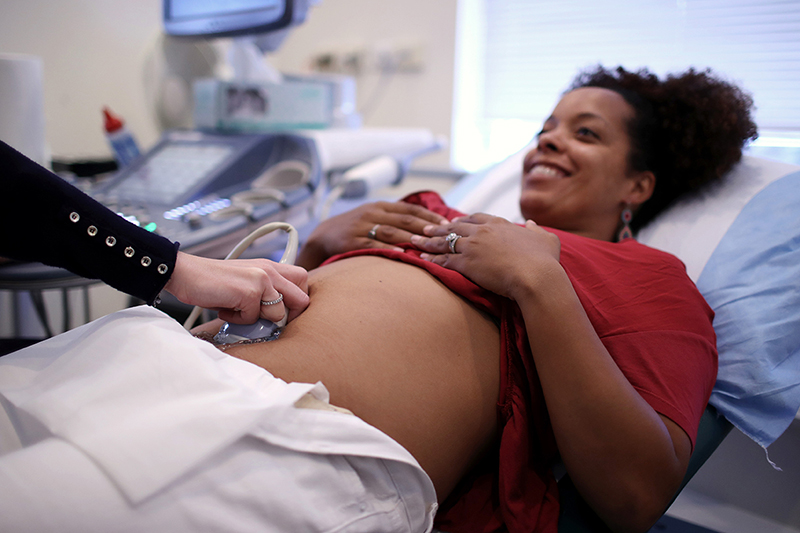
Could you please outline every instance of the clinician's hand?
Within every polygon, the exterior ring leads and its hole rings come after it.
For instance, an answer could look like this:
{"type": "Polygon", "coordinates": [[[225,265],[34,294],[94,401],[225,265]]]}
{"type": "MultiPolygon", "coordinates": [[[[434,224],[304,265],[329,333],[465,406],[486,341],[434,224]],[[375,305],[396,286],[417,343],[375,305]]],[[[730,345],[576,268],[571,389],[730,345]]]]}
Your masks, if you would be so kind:
{"type": "Polygon", "coordinates": [[[555,234],[545,231],[529,219],[523,227],[501,218],[485,214],[477,214],[455,219],[451,222],[443,225],[427,226],[424,230],[426,237],[414,236],[411,242],[426,252],[422,258],[459,272],[480,286],[502,296],[517,299],[520,289],[536,282],[536,278],[544,269],[559,268],[560,242],[555,234]],[[462,236],[455,243],[455,254],[451,252],[446,236],[452,233],[462,236]]]}
{"type": "Polygon", "coordinates": [[[359,249],[376,248],[394,249],[398,243],[409,243],[413,234],[422,235],[426,225],[447,223],[447,219],[420,206],[401,202],[376,202],[362,205],[350,211],[323,221],[312,233],[298,256],[297,264],[309,269],[315,268],[327,259],[337,254],[359,249]]]}
{"type": "Polygon", "coordinates": [[[282,319],[288,309],[290,321],[307,307],[309,302],[306,270],[300,267],[277,263],[264,259],[230,260],[226,261],[201,257],[179,252],[174,271],[165,289],[184,303],[218,311],[219,317],[224,321],[243,324],[253,323],[261,317],[276,322],[282,319]],[[267,306],[261,305],[261,301],[270,301],[279,297],[279,293],[283,295],[283,302],[267,306]]]}

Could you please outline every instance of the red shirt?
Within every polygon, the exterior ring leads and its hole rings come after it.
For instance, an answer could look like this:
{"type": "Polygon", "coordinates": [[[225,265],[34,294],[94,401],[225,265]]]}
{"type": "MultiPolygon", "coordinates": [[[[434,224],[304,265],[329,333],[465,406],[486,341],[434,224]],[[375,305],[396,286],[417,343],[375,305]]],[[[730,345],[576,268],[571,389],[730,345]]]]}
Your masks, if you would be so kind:
{"type": "MultiPolygon", "coordinates": [[[[616,244],[587,238],[549,229],[561,238],[561,262],[597,334],[625,376],[653,409],[678,424],[695,443],[697,428],[716,377],[717,359],[715,335],[712,327],[713,313],[685,272],[685,267],[676,257],[647,247],[631,239],[616,244]]],[[[503,531],[520,532],[557,532],[559,507],[557,485],[550,466],[557,460],[558,453],[535,369],[521,312],[514,302],[482,289],[460,274],[419,258],[420,252],[408,244],[403,252],[371,249],[346,253],[330,260],[357,255],[378,255],[413,264],[428,271],[454,292],[468,299],[473,305],[499,319],[501,340],[498,453],[477,466],[447,500],[437,516],[437,527],[450,533],[503,531]]],[[[447,207],[437,193],[425,192],[409,196],[403,201],[418,204],[450,219],[463,214],[447,207]]]]}

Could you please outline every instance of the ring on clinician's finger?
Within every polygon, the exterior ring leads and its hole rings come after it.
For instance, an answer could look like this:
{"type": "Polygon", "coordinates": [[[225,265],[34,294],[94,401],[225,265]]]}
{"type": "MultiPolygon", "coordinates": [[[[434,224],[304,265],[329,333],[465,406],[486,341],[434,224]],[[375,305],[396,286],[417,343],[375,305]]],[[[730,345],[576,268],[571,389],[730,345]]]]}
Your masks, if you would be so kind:
{"type": "Polygon", "coordinates": [[[267,306],[274,305],[283,301],[283,294],[279,292],[278,293],[278,298],[274,299],[275,300],[263,301],[263,300],[260,302],[262,306],[267,306]]]}
{"type": "Polygon", "coordinates": [[[453,254],[457,253],[455,247],[456,243],[462,236],[452,232],[447,235],[445,239],[449,246],[450,250],[453,254]]]}
{"type": "Polygon", "coordinates": [[[377,224],[372,227],[372,229],[367,233],[368,238],[375,240],[377,239],[377,231],[380,225],[381,224],[377,224]]]}

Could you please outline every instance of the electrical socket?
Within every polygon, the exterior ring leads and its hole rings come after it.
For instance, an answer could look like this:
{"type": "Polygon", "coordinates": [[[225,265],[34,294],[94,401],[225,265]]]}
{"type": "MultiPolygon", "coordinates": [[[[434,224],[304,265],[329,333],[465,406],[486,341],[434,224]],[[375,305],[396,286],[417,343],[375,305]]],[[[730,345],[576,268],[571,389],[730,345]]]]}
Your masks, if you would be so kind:
{"type": "Polygon", "coordinates": [[[311,58],[311,69],[318,72],[344,74],[354,76],[361,74],[366,69],[366,55],[362,49],[353,49],[344,51],[326,51],[318,53],[311,58]]]}
{"type": "Polygon", "coordinates": [[[335,53],[327,52],[321,52],[312,57],[311,62],[311,69],[316,72],[331,73],[338,72],[339,68],[337,55],[335,53]]]}
{"type": "Polygon", "coordinates": [[[422,45],[406,45],[402,46],[390,46],[376,47],[374,50],[374,66],[376,71],[383,73],[414,73],[421,72],[424,67],[424,51],[422,45]]]}
{"type": "Polygon", "coordinates": [[[394,52],[395,60],[395,64],[398,72],[411,73],[421,72],[424,68],[424,49],[422,45],[409,45],[395,48],[394,52]]]}
{"type": "Polygon", "coordinates": [[[318,72],[336,73],[356,76],[366,73],[418,73],[424,69],[424,48],[420,45],[395,46],[377,45],[369,48],[361,47],[337,51],[322,51],[311,58],[311,69],[318,72]]]}

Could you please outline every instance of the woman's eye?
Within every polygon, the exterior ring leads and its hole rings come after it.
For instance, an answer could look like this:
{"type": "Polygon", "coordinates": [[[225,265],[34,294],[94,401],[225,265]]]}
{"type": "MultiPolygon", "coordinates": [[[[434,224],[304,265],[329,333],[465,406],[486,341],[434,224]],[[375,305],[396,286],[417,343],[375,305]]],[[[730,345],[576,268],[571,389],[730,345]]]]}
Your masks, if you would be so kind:
{"type": "Polygon", "coordinates": [[[582,127],[577,130],[577,134],[582,137],[586,137],[599,138],[599,137],[594,131],[590,129],[585,127],[582,127]]]}

